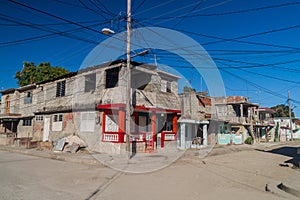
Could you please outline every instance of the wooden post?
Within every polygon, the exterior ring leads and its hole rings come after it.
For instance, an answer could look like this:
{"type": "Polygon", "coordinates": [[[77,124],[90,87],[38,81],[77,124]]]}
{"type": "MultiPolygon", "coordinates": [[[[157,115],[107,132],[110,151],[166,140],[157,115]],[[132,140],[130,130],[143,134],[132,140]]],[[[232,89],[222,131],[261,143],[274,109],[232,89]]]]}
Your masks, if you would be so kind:
{"type": "Polygon", "coordinates": [[[125,132],[125,111],[121,109],[118,111],[118,132],[125,132]]]}
{"type": "Polygon", "coordinates": [[[124,138],[123,134],[120,134],[125,132],[125,111],[122,109],[121,108],[118,112],[118,139],[119,137],[118,141],[119,143],[124,142],[124,138]]]}
{"type": "Polygon", "coordinates": [[[157,132],[156,127],[157,122],[156,113],[154,112],[152,112],[151,121],[152,138],[151,143],[153,150],[154,148],[154,140],[156,136],[157,132]]]}

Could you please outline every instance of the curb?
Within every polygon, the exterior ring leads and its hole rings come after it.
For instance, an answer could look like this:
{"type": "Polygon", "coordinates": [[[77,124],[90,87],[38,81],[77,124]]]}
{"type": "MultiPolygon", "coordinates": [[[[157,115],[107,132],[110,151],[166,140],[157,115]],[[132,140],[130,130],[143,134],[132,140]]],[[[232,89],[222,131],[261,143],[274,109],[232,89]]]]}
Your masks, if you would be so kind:
{"type": "Polygon", "coordinates": [[[297,195],[299,195],[299,191],[296,190],[288,187],[286,185],[281,182],[281,183],[278,181],[272,181],[274,182],[269,182],[268,186],[269,192],[281,198],[288,199],[299,199],[300,196],[297,195]],[[291,191],[293,192],[290,192],[291,191]]]}
{"type": "Polygon", "coordinates": [[[298,198],[300,198],[300,191],[288,186],[283,183],[281,183],[277,185],[278,188],[283,191],[294,196],[298,198]]]}

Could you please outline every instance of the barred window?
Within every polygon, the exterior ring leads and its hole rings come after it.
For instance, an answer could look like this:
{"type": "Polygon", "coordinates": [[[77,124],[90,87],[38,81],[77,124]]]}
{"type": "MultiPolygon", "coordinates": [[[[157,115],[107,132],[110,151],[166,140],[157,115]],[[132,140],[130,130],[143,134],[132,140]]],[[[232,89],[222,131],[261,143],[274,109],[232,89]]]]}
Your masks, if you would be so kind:
{"type": "Polygon", "coordinates": [[[62,81],[57,83],[56,93],[56,97],[60,97],[65,96],[65,87],[66,81],[62,81]]]}

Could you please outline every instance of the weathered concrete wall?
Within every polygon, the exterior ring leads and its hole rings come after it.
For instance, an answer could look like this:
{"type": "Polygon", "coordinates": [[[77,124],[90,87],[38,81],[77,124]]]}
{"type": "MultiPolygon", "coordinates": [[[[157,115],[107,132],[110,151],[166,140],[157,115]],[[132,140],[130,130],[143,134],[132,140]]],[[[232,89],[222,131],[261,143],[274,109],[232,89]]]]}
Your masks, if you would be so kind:
{"type": "Polygon", "coordinates": [[[33,140],[36,141],[41,141],[43,137],[43,127],[44,125],[43,121],[38,121],[35,119],[33,119],[34,123],[33,121],[33,140]]]}
{"type": "Polygon", "coordinates": [[[1,100],[1,114],[9,114],[7,113],[6,112],[6,99],[9,98],[10,105],[9,108],[9,113],[11,113],[18,114],[20,110],[20,95],[18,91],[15,91],[15,92],[8,94],[6,94],[2,95],[1,100]]]}
{"type": "MultiPolygon", "coordinates": [[[[42,115],[45,117],[42,119],[49,118],[50,118],[49,131],[49,139],[50,141],[54,141],[67,136],[72,135],[74,134],[79,136],[80,138],[84,140],[89,149],[98,148],[97,145],[100,145],[101,137],[101,126],[99,122],[101,122],[100,115],[98,112],[95,116],[95,118],[99,117],[99,119],[95,119],[93,131],[82,131],[80,130],[81,122],[82,117],[81,119],[82,112],[70,112],[66,113],[61,113],[63,116],[63,121],[61,122],[54,122],[54,114],[42,115]],[[62,127],[57,128],[59,124],[62,127]]],[[[40,121],[35,121],[34,126],[34,132],[33,136],[34,140],[42,140],[44,132],[44,120],[40,121]]]]}
{"type": "Polygon", "coordinates": [[[92,130],[88,131],[81,130],[80,125],[81,127],[81,121],[80,123],[82,113],[78,113],[77,111],[75,118],[74,116],[75,123],[80,126],[79,127],[77,126],[76,133],[80,138],[84,140],[90,150],[97,149],[100,144],[102,134],[101,136],[101,125],[102,120],[101,117],[102,115],[98,112],[95,113],[95,120],[91,126],[93,126],[92,130]]]}
{"type": "Polygon", "coordinates": [[[199,105],[199,101],[196,96],[195,92],[187,92],[180,95],[181,101],[181,114],[182,118],[184,118],[196,120],[200,120],[204,119],[203,114],[201,117],[201,112],[203,112],[204,108],[202,108],[204,107],[199,105]]]}
{"type": "Polygon", "coordinates": [[[33,136],[33,128],[32,124],[31,126],[23,126],[23,118],[19,123],[17,129],[18,130],[17,135],[18,138],[23,137],[27,137],[32,138],[33,136]]]}
{"type": "Polygon", "coordinates": [[[50,119],[50,129],[49,140],[52,141],[68,136],[76,133],[76,130],[73,118],[73,113],[61,113],[63,116],[63,121],[59,122],[54,122],[54,114],[49,115],[50,119]]]}

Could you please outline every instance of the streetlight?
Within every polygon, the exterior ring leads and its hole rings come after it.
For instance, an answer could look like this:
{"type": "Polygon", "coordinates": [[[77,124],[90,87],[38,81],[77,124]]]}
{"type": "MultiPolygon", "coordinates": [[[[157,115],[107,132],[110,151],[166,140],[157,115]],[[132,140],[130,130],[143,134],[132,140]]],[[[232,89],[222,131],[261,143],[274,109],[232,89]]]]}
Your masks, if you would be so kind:
{"type": "Polygon", "coordinates": [[[116,33],[112,30],[108,28],[103,28],[101,32],[106,35],[109,35],[114,34],[116,33]]]}

